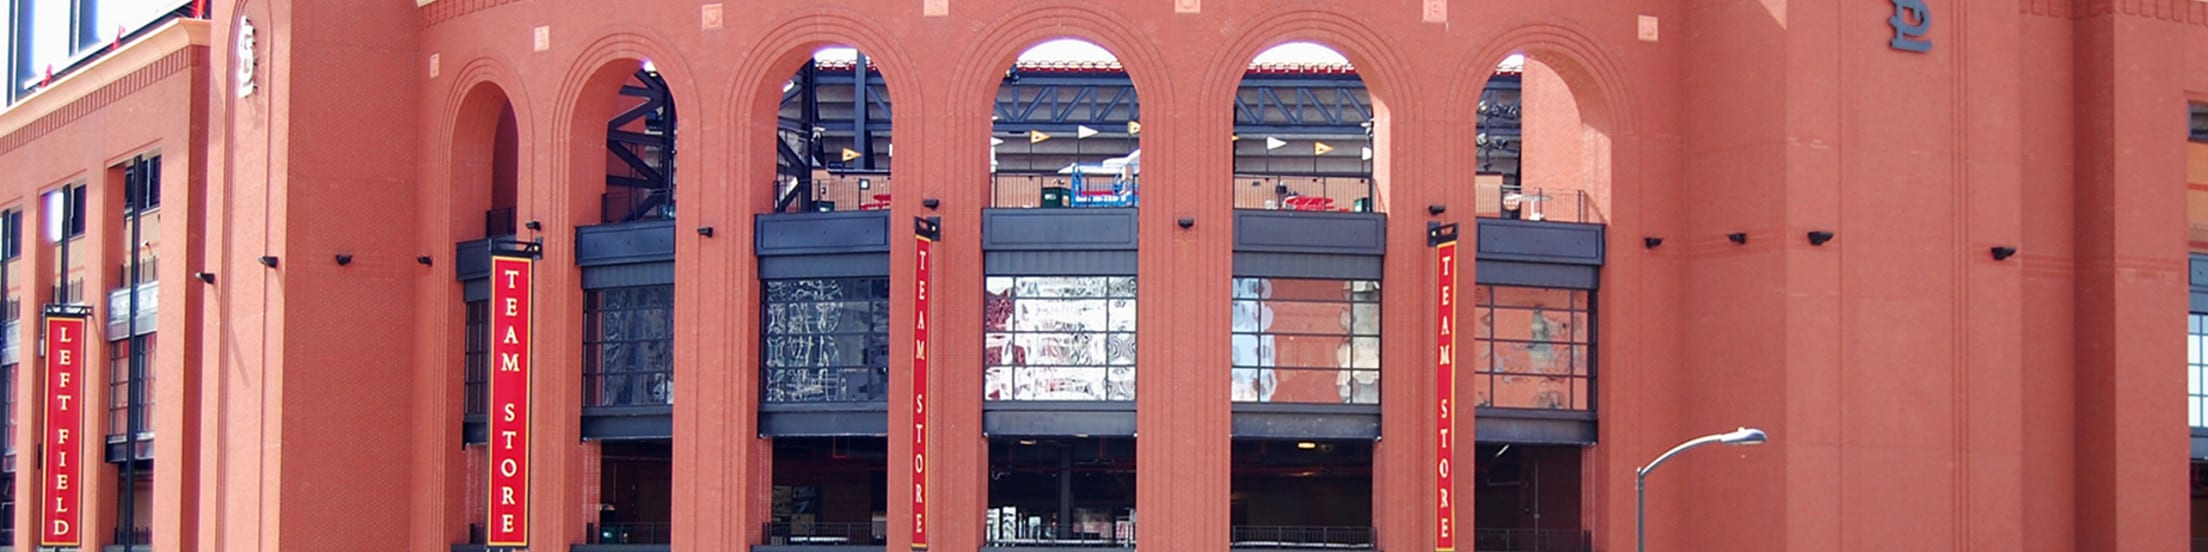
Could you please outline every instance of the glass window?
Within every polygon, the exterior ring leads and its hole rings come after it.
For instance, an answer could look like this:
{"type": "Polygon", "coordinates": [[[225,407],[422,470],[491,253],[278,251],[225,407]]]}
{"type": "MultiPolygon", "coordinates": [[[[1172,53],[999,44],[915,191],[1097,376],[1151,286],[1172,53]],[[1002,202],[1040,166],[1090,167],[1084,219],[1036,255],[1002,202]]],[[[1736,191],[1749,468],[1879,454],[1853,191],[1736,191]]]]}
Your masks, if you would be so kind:
{"type": "Polygon", "coordinates": [[[868,402],[888,400],[889,284],[888,278],[849,278],[845,279],[795,279],[766,281],[763,320],[762,378],[766,402],[868,402]]]}
{"type": "Polygon", "coordinates": [[[149,210],[160,206],[161,196],[161,180],[160,176],[161,156],[156,155],[134,159],[126,168],[126,181],[124,185],[124,211],[128,213],[138,211],[142,207],[149,210]]]}
{"type": "Polygon", "coordinates": [[[672,298],[673,288],[670,284],[588,290],[585,294],[583,361],[583,407],[672,405],[671,385],[673,342],[672,298]]]}
{"type": "Polygon", "coordinates": [[[1233,291],[1232,353],[1233,373],[1232,400],[1239,402],[1282,402],[1336,404],[1379,404],[1380,332],[1379,282],[1370,280],[1236,278],[1233,291]]]}
{"type": "Polygon", "coordinates": [[[2198,313],[2190,313],[2189,318],[2189,329],[2187,341],[2188,357],[2188,420],[2191,427],[2208,427],[2208,314],[2198,313]]]}
{"type": "Polygon", "coordinates": [[[464,370],[464,416],[485,416],[488,412],[489,350],[489,300],[466,301],[465,312],[465,343],[463,352],[464,370]]]}
{"type": "Polygon", "coordinates": [[[138,378],[145,382],[139,386],[140,394],[136,419],[140,435],[150,434],[153,430],[150,424],[150,416],[153,406],[153,384],[152,367],[157,349],[157,334],[147,334],[136,341],[146,348],[139,368],[133,371],[130,361],[130,351],[132,340],[119,340],[110,342],[111,363],[109,400],[111,413],[108,419],[108,435],[113,439],[119,440],[128,437],[130,418],[126,416],[132,381],[138,378]]]}
{"type": "Polygon", "coordinates": [[[12,455],[17,451],[13,440],[17,426],[17,418],[13,409],[14,405],[13,397],[16,390],[18,365],[11,363],[0,367],[0,418],[4,418],[4,423],[0,423],[0,454],[12,455]]]}
{"type": "Polygon", "coordinates": [[[22,239],[21,232],[22,210],[8,210],[0,213],[0,261],[13,260],[21,256],[22,239]]]}
{"type": "Polygon", "coordinates": [[[1475,314],[1470,354],[1459,354],[1459,363],[1469,362],[1474,371],[1475,405],[1481,407],[1574,410],[1591,410],[1593,309],[1591,292],[1580,290],[1499,286],[1474,286],[1475,314]]]}
{"type": "Polygon", "coordinates": [[[1132,401],[1135,397],[1136,279],[1132,277],[990,277],[985,280],[983,361],[986,400],[1132,401]]]}

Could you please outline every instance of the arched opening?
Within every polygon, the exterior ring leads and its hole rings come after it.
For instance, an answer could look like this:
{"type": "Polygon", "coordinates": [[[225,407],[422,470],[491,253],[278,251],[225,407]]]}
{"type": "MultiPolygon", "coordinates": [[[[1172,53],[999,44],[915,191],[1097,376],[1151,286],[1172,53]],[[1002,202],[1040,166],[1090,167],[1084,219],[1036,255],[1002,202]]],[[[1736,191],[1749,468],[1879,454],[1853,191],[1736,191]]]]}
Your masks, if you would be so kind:
{"type": "MultiPolygon", "coordinates": [[[[1474,481],[1478,502],[1472,527],[1475,546],[1524,547],[1508,549],[1578,549],[1590,541],[1589,524],[1581,518],[1581,506],[1590,500],[1582,471],[1596,418],[1596,351],[1600,299],[1592,269],[1565,264],[1481,265],[1469,294],[1472,322],[1459,362],[1468,362],[1474,407],[1483,424],[1541,429],[1537,432],[1480,434],[1474,481]]],[[[1535,50],[1510,54],[1498,64],[1476,107],[1477,202],[1483,241],[1520,239],[1533,225],[1606,224],[1609,218],[1611,143],[1599,95],[1585,66],[1562,54],[1535,50]]]]}
{"type": "Polygon", "coordinates": [[[455,123],[452,147],[450,195],[455,240],[465,240],[514,234],[517,196],[519,141],[517,116],[510,100],[502,89],[494,84],[484,83],[475,86],[464,98],[455,123]]]}
{"type": "MultiPolygon", "coordinates": [[[[1354,420],[1379,405],[1382,369],[1379,249],[1365,256],[1292,252],[1238,253],[1234,266],[1231,386],[1238,426],[1278,426],[1279,430],[1239,432],[1232,447],[1230,515],[1235,547],[1371,548],[1374,447],[1369,439],[1308,429],[1313,425],[1279,421],[1274,404],[1295,405],[1310,416],[1304,419],[1354,420]]],[[[1383,210],[1374,169],[1386,161],[1375,135],[1385,133],[1385,107],[1369,92],[1351,61],[1331,46],[1289,41],[1255,55],[1233,95],[1234,132],[1228,140],[1234,152],[1233,196],[1235,209],[1285,211],[1293,216],[1268,215],[1270,240],[1327,242],[1342,218],[1383,210]]]]}
{"type": "MultiPolygon", "coordinates": [[[[451,139],[450,181],[447,189],[449,237],[462,255],[488,251],[487,239],[511,238],[515,234],[518,190],[519,135],[517,114],[507,93],[496,84],[479,83],[466,93],[456,114],[451,139]]],[[[447,307],[446,316],[464,328],[453,340],[461,352],[460,392],[462,452],[454,467],[461,469],[462,484],[448,489],[451,494],[462,497],[469,526],[465,535],[455,535],[455,543],[480,544],[487,538],[481,520],[487,519],[487,501],[482,497],[489,484],[488,426],[491,348],[489,274],[462,274],[460,304],[447,307]]]]}
{"type": "Polygon", "coordinates": [[[1238,88],[1234,99],[1235,133],[1230,139],[1235,151],[1235,207],[1239,209],[1268,209],[1343,212],[1376,212],[1374,169],[1385,161],[1373,138],[1385,108],[1379,107],[1348,58],[1329,46],[1308,42],[1291,42],[1272,47],[1256,56],[1238,88]]]}
{"type": "Polygon", "coordinates": [[[673,220],[675,211],[674,197],[676,138],[676,111],[671,92],[654,65],[645,61],[622,85],[612,103],[613,115],[606,123],[607,165],[600,223],[613,224],[652,220],[673,220]]]}
{"type": "Polygon", "coordinates": [[[984,409],[989,412],[989,485],[984,537],[990,546],[1132,546],[1136,481],[1133,430],[1136,381],[1136,259],[1127,242],[1098,247],[1093,235],[1133,235],[1141,193],[1141,118],[1135,83],[1113,52],[1081,39],[1043,41],[1023,51],[1005,71],[995,96],[991,138],[992,210],[984,212],[984,233],[1066,244],[1054,251],[992,251],[985,267],[983,332],[984,409]],[[1062,209],[1053,217],[999,217],[989,211],[1027,208],[1062,209]],[[1052,255],[1089,259],[1067,270],[1052,255]],[[1043,420],[1081,420],[1073,424],[1050,424],[1043,420]]]}
{"type": "MultiPolygon", "coordinates": [[[[887,538],[880,521],[888,514],[888,440],[883,434],[889,399],[890,281],[887,252],[784,254],[773,236],[762,237],[760,346],[761,434],[770,437],[773,453],[771,511],[764,542],[771,545],[883,545],[887,538]]],[[[816,49],[781,86],[772,146],[776,160],[774,212],[760,217],[762,226],[798,223],[816,229],[834,226],[860,234],[888,227],[894,180],[891,170],[891,98],[885,77],[861,50],[841,46],[816,49]],[[848,212],[844,216],[824,217],[813,212],[848,212]]]]}
{"type": "Polygon", "coordinates": [[[838,46],[819,49],[783,84],[776,129],[776,212],[886,210],[892,197],[891,157],[892,103],[886,80],[868,56],[854,48],[838,46]]]}
{"type": "Polygon", "coordinates": [[[1006,72],[995,97],[991,138],[992,206],[1002,208],[1135,207],[1139,202],[1141,120],[1137,90],[1115,54],[1090,42],[1073,38],[1042,42],[1023,52],[1006,72]]]}
{"type": "MultiPolygon", "coordinates": [[[[585,536],[585,544],[666,544],[672,536],[672,423],[675,393],[674,254],[671,236],[674,231],[678,108],[668,81],[650,60],[615,60],[601,68],[581,87],[571,123],[570,178],[566,213],[552,213],[577,227],[573,253],[580,268],[580,290],[542,290],[536,296],[568,292],[575,310],[538,316],[574,316],[580,329],[579,348],[579,378],[580,436],[598,455],[595,477],[582,482],[600,500],[585,536]]],[[[524,222],[524,232],[537,231],[530,220],[524,222]]]]}
{"type": "Polygon", "coordinates": [[[1583,112],[1585,72],[1569,60],[1536,52],[1512,54],[1501,62],[1478,104],[1476,146],[1479,164],[1477,180],[1481,216],[1536,221],[1603,223],[1608,221],[1611,142],[1608,131],[1583,112]]]}

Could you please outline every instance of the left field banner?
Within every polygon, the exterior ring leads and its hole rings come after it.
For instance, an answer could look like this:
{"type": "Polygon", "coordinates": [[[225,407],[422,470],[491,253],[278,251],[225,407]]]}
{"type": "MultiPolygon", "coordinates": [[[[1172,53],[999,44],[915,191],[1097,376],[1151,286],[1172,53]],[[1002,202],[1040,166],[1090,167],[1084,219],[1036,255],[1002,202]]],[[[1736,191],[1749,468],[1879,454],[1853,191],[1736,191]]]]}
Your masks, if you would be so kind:
{"type": "Polygon", "coordinates": [[[530,494],[531,384],[532,362],[530,354],[533,270],[538,251],[532,243],[518,248],[494,248],[491,258],[490,330],[492,361],[489,390],[489,481],[487,533],[487,546],[513,548],[527,547],[530,524],[530,494]]]}
{"type": "Polygon", "coordinates": [[[88,307],[51,305],[46,308],[44,322],[45,371],[44,398],[44,429],[41,439],[41,484],[43,499],[39,541],[41,547],[77,547],[82,545],[81,454],[82,425],[85,349],[90,311],[88,307]]]}

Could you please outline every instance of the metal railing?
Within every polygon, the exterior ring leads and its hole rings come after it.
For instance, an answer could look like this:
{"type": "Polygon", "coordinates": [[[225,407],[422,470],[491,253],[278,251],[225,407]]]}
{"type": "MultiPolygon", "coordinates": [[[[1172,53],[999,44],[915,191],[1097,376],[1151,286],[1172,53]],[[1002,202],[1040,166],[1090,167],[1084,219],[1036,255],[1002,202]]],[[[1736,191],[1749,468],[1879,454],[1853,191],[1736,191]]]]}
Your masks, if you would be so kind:
{"type": "Polygon", "coordinates": [[[1136,207],[1139,202],[1140,187],[1139,178],[1119,178],[1108,175],[1037,174],[1027,173],[1002,173],[992,175],[991,207],[1006,208],[1115,207],[1136,207]]]}
{"type": "Polygon", "coordinates": [[[671,523],[635,523],[601,524],[586,524],[588,544],[671,544],[671,523]]]}
{"type": "Polygon", "coordinates": [[[126,543],[136,545],[152,545],[152,529],[148,527],[142,527],[128,532],[118,528],[112,532],[113,544],[122,544],[126,543]]]}
{"type": "Polygon", "coordinates": [[[886,522],[844,523],[810,522],[806,523],[790,522],[771,522],[764,525],[763,534],[768,545],[820,545],[824,546],[858,544],[885,544],[886,522]]]}
{"type": "Polygon", "coordinates": [[[1584,223],[1603,223],[1605,217],[1600,211],[1594,200],[1585,190],[1549,189],[1481,185],[1478,212],[1479,217],[1540,221],[1584,223]]]}
{"type": "Polygon", "coordinates": [[[802,186],[792,177],[780,176],[782,189],[777,200],[777,212],[819,212],[885,210],[889,208],[893,187],[891,175],[886,171],[843,171],[831,172],[824,169],[813,171],[810,187],[802,186]]]}
{"type": "Polygon", "coordinates": [[[993,534],[986,535],[985,546],[1014,548],[1021,547],[1082,547],[1105,548],[1135,548],[1134,523],[1112,523],[1105,532],[1084,531],[1077,525],[1071,528],[1059,523],[1048,523],[1007,527],[993,534]]]}
{"type": "Polygon", "coordinates": [[[1474,529],[1471,549],[1481,552],[1592,552],[1591,532],[1566,530],[1506,529],[1474,529]]]}
{"type": "Polygon", "coordinates": [[[1375,186],[1373,179],[1359,176],[1292,176],[1236,175],[1233,182],[1234,208],[1242,209],[1348,212],[1372,212],[1375,208],[1373,202],[1375,186]]]}
{"type": "Polygon", "coordinates": [[[1231,527],[1231,547],[1241,549],[1369,549],[1373,548],[1374,530],[1370,527],[1348,526],[1238,526],[1231,527]]]}

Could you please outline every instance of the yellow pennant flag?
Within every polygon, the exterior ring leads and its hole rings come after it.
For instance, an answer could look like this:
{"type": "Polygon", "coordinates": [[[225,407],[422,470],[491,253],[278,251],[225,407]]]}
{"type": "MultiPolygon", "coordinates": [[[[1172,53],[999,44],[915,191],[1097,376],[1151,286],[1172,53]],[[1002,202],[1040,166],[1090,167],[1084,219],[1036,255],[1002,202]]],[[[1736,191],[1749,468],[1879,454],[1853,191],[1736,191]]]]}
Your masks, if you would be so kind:
{"type": "Polygon", "coordinates": [[[1334,147],[1331,146],[1322,142],[1314,142],[1314,155],[1324,155],[1334,150],[1334,147]]]}
{"type": "Polygon", "coordinates": [[[1038,130],[1032,130],[1027,134],[1031,144],[1039,143],[1051,139],[1051,136],[1038,130]]]}
{"type": "Polygon", "coordinates": [[[1137,121],[1130,120],[1127,124],[1127,132],[1131,135],[1139,134],[1141,130],[1141,124],[1137,121]]]}
{"type": "Polygon", "coordinates": [[[855,160],[863,156],[861,153],[849,148],[843,148],[841,154],[842,161],[847,162],[855,160]]]}

